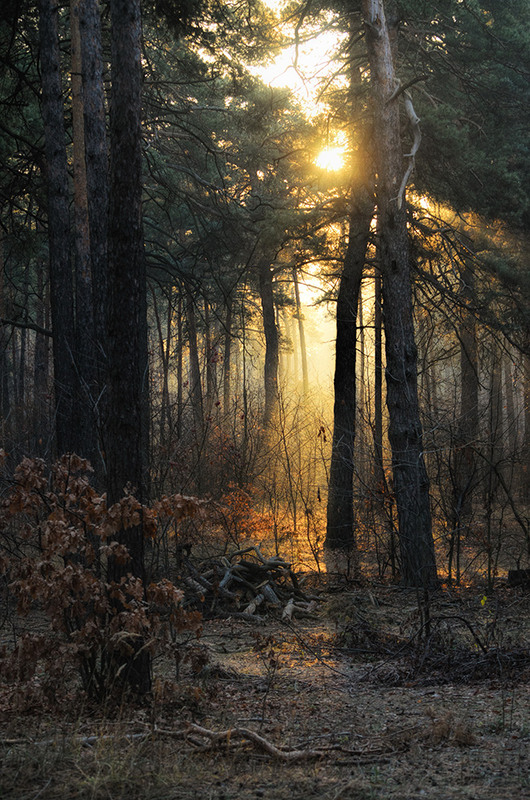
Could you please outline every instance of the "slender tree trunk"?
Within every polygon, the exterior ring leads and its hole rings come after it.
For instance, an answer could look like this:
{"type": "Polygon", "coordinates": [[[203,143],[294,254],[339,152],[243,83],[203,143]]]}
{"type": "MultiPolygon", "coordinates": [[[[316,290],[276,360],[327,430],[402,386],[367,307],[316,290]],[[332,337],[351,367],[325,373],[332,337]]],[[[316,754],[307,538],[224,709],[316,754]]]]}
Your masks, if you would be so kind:
{"type": "MultiPolygon", "coordinates": [[[[147,501],[148,415],[147,336],[146,313],[146,281],[141,212],[141,88],[142,78],[141,55],[141,20],[139,0],[111,0],[112,73],[111,126],[111,169],[110,188],[108,301],[107,312],[109,402],[106,435],[108,502],[112,504],[121,498],[128,485],[142,503],[147,501]]],[[[150,656],[141,636],[130,642],[130,654],[116,653],[116,679],[143,695],[150,690],[150,656]]],[[[118,539],[127,545],[131,558],[130,563],[120,564],[115,559],[111,565],[112,578],[119,581],[128,571],[145,582],[144,545],[143,525],[139,525],[120,532],[118,539]]]]}
{"type": "Polygon", "coordinates": [[[357,475],[360,486],[366,486],[370,478],[365,474],[368,425],[370,416],[369,411],[369,391],[366,380],[366,339],[362,285],[359,292],[358,305],[357,361],[356,370],[357,374],[356,383],[358,387],[357,412],[357,452],[361,455],[357,460],[357,475]]]}
{"type": "Polygon", "coordinates": [[[200,447],[202,440],[204,421],[204,408],[197,332],[195,313],[195,304],[193,295],[189,287],[186,287],[186,318],[188,333],[189,359],[189,366],[190,370],[189,379],[190,395],[192,406],[196,439],[200,447]]]}
{"type": "Polygon", "coordinates": [[[414,337],[409,259],[409,249],[405,202],[400,202],[399,193],[405,169],[401,147],[398,86],[394,70],[391,40],[382,0],[363,0],[362,6],[366,24],[366,34],[371,76],[377,170],[377,200],[380,230],[381,266],[383,281],[383,308],[385,329],[387,400],[389,415],[389,438],[392,451],[393,478],[399,524],[402,579],[406,585],[427,587],[436,583],[437,579],[429,497],[429,483],[423,457],[417,386],[417,352],[414,337]]]}
{"type": "Polygon", "coordinates": [[[179,290],[177,304],[177,329],[176,333],[177,337],[176,364],[177,392],[177,413],[176,428],[177,438],[180,439],[182,435],[183,399],[183,323],[182,294],[179,290]]]}
{"type": "Polygon", "coordinates": [[[206,378],[206,415],[208,418],[212,415],[213,406],[216,400],[218,392],[217,379],[217,337],[215,328],[215,324],[212,324],[211,310],[209,301],[205,295],[204,300],[205,346],[206,378]]]}
{"type": "MultiPolygon", "coordinates": [[[[309,385],[306,340],[305,335],[304,322],[300,298],[300,294],[297,270],[293,268],[293,280],[295,293],[296,313],[298,324],[299,341],[302,367],[302,379],[303,393],[307,396],[309,392],[309,385]]],[[[293,341],[293,348],[295,346],[293,341]]]]}
{"type": "Polygon", "coordinates": [[[375,287],[374,304],[374,441],[375,463],[375,491],[380,503],[382,504],[385,492],[385,483],[383,452],[383,382],[382,343],[382,285],[380,272],[376,271],[374,282],[375,287]]]}
{"type": "Polygon", "coordinates": [[[230,409],[231,387],[231,369],[232,347],[232,309],[233,303],[232,296],[230,293],[226,299],[226,311],[224,335],[223,380],[223,413],[226,420],[228,420],[228,413],[230,409]]]}
{"type": "MultiPolygon", "coordinates": [[[[456,488],[455,507],[460,521],[469,521],[472,515],[473,495],[477,482],[477,467],[475,451],[477,443],[478,429],[478,413],[479,381],[477,343],[475,318],[472,313],[464,310],[459,332],[461,377],[460,420],[458,434],[458,447],[455,482],[456,488]]],[[[462,285],[461,296],[465,305],[471,305],[475,299],[474,274],[470,264],[465,264],[461,276],[462,285]]]]}
{"type": "Polygon", "coordinates": [[[40,58],[42,89],[42,101],[41,106],[44,128],[48,199],[48,223],[51,320],[52,324],[56,431],[56,446],[59,454],[72,451],[75,444],[75,427],[74,404],[76,380],[75,369],[73,286],[70,252],[69,198],[63,101],[60,71],[60,57],[58,35],[58,9],[57,0],[39,0],[40,58]]]}
{"type": "Polygon", "coordinates": [[[8,337],[6,327],[1,321],[5,316],[5,312],[4,259],[4,250],[2,233],[0,230],[0,403],[1,427],[3,441],[5,441],[5,433],[4,426],[9,414],[8,368],[7,363],[7,355],[8,337]]]}
{"type": "MultiPolygon", "coordinates": [[[[49,416],[48,412],[49,406],[47,399],[49,388],[48,384],[49,362],[49,337],[36,332],[35,344],[33,377],[34,389],[34,407],[35,411],[34,430],[35,451],[42,457],[47,454],[48,442],[49,416]]],[[[36,321],[38,326],[47,329],[47,282],[45,282],[45,264],[37,263],[37,300],[36,321]]]]}
{"type": "Polygon", "coordinates": [[[169,384],[169,359],[171,343],[171,326],[172,310],[171,297],[168,297],[166,326],[165,336],[162,326],[162,321],[157,298],[155,291],[152,291],[152,306],[155,319],[159,346],[159,357],[162,367],[162,392],[160,410],[159,437],[159,441],[162,448],[166,447],[169,433],[170,421],[169,384]]]}
{"type": "MultiPolygon", "coordinates": [[[[0,321],[0,426],[0,431],[3,442],[7,443],[7,437],[11,412],[11,395],[9,383],[9,363],[8,358],[9,336],[6,326],[0,321]]],[[[5,317],[5,291],[4,276],[5,274],[3,236],[0,230],[0,319],[5,317]]]]}
{"type": "MultiPolygon", "coordinates": [[[[24,423],[26,398],[26,363],[27,341],[27,328],[22,326],[19,333],[20,341],[18,356],[18,361],[16,365],[15,380],[17,384],[17,393],[19,405],[19,421],[18,425],[20,434],[24,431],[24,423]]],[[[29,267],[26,263],[24,267],[22,285],[22,292],[24,299],[24,307],[22,315],[22,320],[25,325],[28,321],[28,296],[29,274],[29,267]]]]}
{"type": "Polygon", "coordinates": [[[495,495],[499,487],[499,474],[502,470],[503,465],[504,445],[505,434],[504,429],[502,393],[502,355],[498,342],[494,342],[492,353],[491,379],[490,390],[489,439],[488,447],[489,453],[489,466],[490,476],[487,484],[495,495]]]}
{"type": "MultiPolygon", "coordinates": [[[[524,369],[523,380],[524,386],[523,391],[524,413],[524,429],[523,454],[522,496],[525,502],[530,502],[530,356],[527,351],[523,356],[523,365],[524,369]]],[[[529,335],[527,344],[530,345],[530,337],[529,335]]]]}
{"type": "Polygon", "coordinates": [[[273,288],[273,272],[267,259],[262,258],[259,265],[259,283],[265,341],[264,393],[264,411],[263,424],[265,429],[269,428],[277,412],[278,398],[279,341],[278,330],[275,315],[273,288]]]}
{"type": "Polygon", "coordinates": [[[513,363],[509,351],[505,352],[502,360],[503,364],[503,380],[506,403],[506,422],[508,449],[509,458],[512,463],[516,462],[518,451],[518,430],[517,419],[515,411],[515,393],[513,371],[513,363]]]}

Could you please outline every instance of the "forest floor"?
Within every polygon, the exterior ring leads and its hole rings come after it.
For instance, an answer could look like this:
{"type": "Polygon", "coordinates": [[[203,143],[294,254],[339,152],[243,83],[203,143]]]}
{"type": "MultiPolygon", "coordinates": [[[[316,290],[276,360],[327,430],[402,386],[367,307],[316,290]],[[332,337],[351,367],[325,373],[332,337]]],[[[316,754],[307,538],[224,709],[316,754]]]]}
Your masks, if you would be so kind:
{"type": "Polygon", "coordinates": [[[199,644],[202,668],[195,676],[189,663],[181,665],[178,683],[162,682],[175,677],[166,664],[155,664],[157,700],[143,707],[124,706],[118,711],[72,707],[54,713],[32,710],[13,712],[4,706],[0,720],[0,799],[5,800],[45,800],[75,798],[99,800],[249,800],[259,798],[274,800],[367,800],[371,798],[452,800],[461,799],[516,800],[530,797],[530,594],[503,586],[487,597],[478,587],[442,592],[422,608],[413,592],[375,584],[358,586],[315,575],[310,589],[320,597],[314,617],[284,622],[270,615],[261,625],[231,618],[206,620],[199,644]]]}

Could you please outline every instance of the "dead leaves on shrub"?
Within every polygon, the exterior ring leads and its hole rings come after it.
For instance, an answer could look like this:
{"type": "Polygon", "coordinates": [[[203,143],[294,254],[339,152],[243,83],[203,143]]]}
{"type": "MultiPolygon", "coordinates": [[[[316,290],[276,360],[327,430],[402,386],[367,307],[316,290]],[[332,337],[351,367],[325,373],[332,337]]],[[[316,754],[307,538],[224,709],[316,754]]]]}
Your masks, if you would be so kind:
{"type": "MultiPolygon", "coordinates": [[[[21,635],[11,648],[4,647],[0,655],[0,666],[4,682],[19,686],[19,696],[33,697],[39,686],[45,694],[52,685],[56,699],[65,694],[68,674],[75,668],[79,671],[85,691],[98,696],[106,690],[108,665],[114,654],[122,652],[135,637],[140,637],[150,649],[178,649],[177,633],[200,630],[201,616],[182,609],[183,593],[166,579],[145,586],[141,580],[129,574],[116,581],[107,578],[107,566],[111,560],[126,565],[130,557],[126,543],[126,531],[141,525],[146,536],[155,537],[160,518],[178,520],[201,513],[202,503],[197,499],[183,496],[165,497],[151,507],[143,506],[129,490],[120,501],[107,508],[106,497],[98,493],[90,483],[91,468],[86,460],[67,454],[49,469],[42,459],[23,459],[17,467],[0,504],[0,572],[8,587],[8,600],[16,602],[16,614],[21,617],[33,612],[46,617],[45,632],[21,635]]],[[[6,456],[0,450],[0,467],[6,456]]]]}

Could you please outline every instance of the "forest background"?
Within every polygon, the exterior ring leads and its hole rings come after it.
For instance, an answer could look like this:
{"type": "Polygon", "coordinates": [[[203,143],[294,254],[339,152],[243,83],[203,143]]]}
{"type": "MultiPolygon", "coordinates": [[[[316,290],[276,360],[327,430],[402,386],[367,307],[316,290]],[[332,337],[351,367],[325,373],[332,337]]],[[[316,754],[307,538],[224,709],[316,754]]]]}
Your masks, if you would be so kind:
{"type": "MultiPolygon", "coordinates": [[[[198,630],[206,591],[228,585],[227,575],[207,584],[190,559],[257,545],[262,565],[382,581],[416,588],[422,603],[438,588],[481,580],[489,593],[500,576],[530,567],[530,347],[528,295],[530,10],[525,0],[443,0],[431,3],[196,3],[72,0],[71,5],[42,0],[37,5],[14,0],[3,5],[1,21],[0,392],[3,455],[1,561],[8,618],[41,605],[67,643],[64,660],[79,666],[84,691],[99,698],[119,684],[145,695],[152,690],[152,639],[175,643],[175,632],[198,630]]],[[[21,653],[34,664],[26,683],[45,665],[52,684],[56,639],[17,638],[3,655],[19,685],[21,653]]]]}

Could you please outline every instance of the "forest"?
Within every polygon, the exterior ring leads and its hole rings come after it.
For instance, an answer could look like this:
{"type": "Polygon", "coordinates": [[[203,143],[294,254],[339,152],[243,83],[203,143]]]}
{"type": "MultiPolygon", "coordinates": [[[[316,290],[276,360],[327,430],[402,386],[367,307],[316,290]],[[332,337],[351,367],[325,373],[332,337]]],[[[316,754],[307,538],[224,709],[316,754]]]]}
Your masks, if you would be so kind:
{"type": "Polygon", "coordinates": [[[525,0],[125,0],[3,0],[0,20],[0,796],[6,800],[228,798],[312,799],[521,798],[530,797],[530,6],[525,0]]]}

